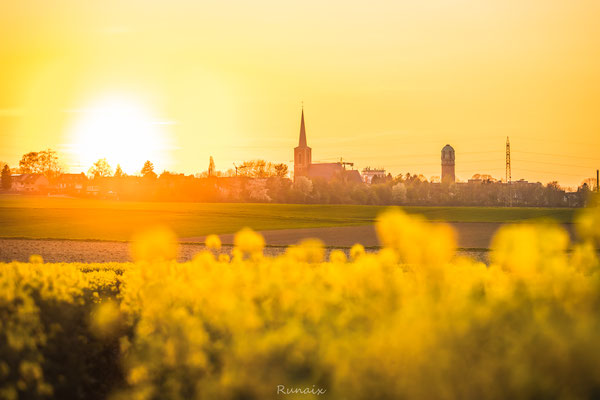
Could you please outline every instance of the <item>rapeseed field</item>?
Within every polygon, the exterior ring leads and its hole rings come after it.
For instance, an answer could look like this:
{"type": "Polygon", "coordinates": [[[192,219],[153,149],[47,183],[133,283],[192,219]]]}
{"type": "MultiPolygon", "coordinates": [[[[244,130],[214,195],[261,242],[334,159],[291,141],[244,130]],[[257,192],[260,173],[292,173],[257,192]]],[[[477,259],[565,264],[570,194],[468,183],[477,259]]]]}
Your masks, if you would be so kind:
{"type": "Polygon", "coordinates": [[[32,256],[29,263],[0,263],[0,399],[41,398],[180,399],[509,399],[553,398],[562,399],[586,399],[600,396],[600,269],[597,247],[600,243],[600,208],[589,208],[578,219],[579,242],[572,243],[560,224],[531,224],[505,225],[494,237],[489,265],[455,255],[456,239],[451,228],[391,209],[378,217],[376,227],[383,249],[369,254],[358,244],[347,254],[333,250],[326,260],[322,243],[311,239],[289,248],[284,256],[264,257],[264,238],[247,228],[238,233],[231,256],[216,253],[222,244],[217,236],[206,238],[207,250],[197,254],[191,262],[177,263],[177,238],[169,230],[157,229],[139,235],[131,247],[134,262],[121,264],[47,264],[38,256],[32,256]]]}

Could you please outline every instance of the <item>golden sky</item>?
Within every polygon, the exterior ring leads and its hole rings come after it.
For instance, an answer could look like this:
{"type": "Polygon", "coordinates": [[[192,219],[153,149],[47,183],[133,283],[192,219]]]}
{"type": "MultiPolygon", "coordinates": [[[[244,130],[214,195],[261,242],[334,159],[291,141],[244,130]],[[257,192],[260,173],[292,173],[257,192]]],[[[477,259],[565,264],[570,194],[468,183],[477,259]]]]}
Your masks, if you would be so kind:
{"type": "Polygon", "coordinates": [[[593,175],[600,162],[600,2],[552,0],[445,1],[231,1],[5,1],[0,4],[0,160],[16,165],[24,152],[49,148],[58,149],[71,172],[87,171],[93,160],[105,156],[114,167],[118,160],[130,174],[140,170],[144,159],[151,159],[158,168],[193,174],[207,169],[210,154],[214,157],[217,169],[226,170],[238,161],[261,158],[277,162],[291,162],[298,137],[301,104],[304,100],[308,140],[315,161],[333,161],[342,157],[360,168],[381,166],[395,174],[407,171],[440,176],[440,150],[447,142],[456,149],[457,176],[465,180],[479,172],[503,178],[505,136],[511,136],[513,178],[575,185],[593,175]]]}

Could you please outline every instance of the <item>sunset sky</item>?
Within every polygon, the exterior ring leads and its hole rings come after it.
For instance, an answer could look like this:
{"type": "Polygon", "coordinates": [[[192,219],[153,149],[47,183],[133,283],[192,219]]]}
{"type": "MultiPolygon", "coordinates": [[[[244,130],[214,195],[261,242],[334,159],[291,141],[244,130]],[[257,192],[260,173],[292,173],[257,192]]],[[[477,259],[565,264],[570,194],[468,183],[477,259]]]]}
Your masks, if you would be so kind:
{"type": "Polygon", "coordinates": [[[2,1],[0,9],[0,159],[16,167],[23,152],[52,148],[59,152],[70,172],[87,171],[93,161],[105,156],[114,168],[119,161],[127,173],[137,173],[147,158],[154,162],[159,173],[164,169],[192,174],[206,170],[211,154],[219,170],[228,170],[234,162],[259,158],[290,164],[298,139],[301,105],[304,101],[308,140],[315,161],[331,162],[342,157],[359,167],[384,167],[393,174],[409,172],[440,176],[440,150],[447,142],[456,149],[457,177],[464,180],[479,172],[503,178],[506,135],[512,140],[513,178],[577,186],[600,165],[600,1],[529,0],[467,1],[217,1],[64,1],[2,1]]]}

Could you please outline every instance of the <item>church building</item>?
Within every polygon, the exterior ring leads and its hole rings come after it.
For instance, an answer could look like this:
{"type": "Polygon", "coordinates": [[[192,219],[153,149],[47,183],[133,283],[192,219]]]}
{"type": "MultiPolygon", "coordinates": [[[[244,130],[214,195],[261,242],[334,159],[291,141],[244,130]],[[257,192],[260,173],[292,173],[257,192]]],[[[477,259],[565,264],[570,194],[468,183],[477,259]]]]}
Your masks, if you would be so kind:
{"type": "Polygon", "coordinates": [[[307,146],[306,132],[303,109],[302,108],[300,131],[299,144],[294,150],[294,179],[300,176],[304,176],[311,179],[317,178],[321,178],[326,180],[330,180],[335,177],[340,178],[344,180],[358,183],[363,181],[358,170],[346,170],[342,162],[326,163],[312,163],[312,149],[307,146]]]}

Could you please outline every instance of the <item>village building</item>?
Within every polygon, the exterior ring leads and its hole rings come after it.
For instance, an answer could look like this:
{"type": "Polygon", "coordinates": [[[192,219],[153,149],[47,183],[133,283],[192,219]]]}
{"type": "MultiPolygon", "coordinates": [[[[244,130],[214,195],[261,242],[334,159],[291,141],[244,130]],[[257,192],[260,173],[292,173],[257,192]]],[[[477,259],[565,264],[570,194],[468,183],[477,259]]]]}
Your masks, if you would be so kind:
{"type": "Polygon", "coordinates": [[[362,170],[362,171],[361,175],[364,182],[368,184],[372,183],[374,177],[382,178],[386,178],[386,173],[385,169],[381,168],[376,169],[368,167],[367,167],[362,170]]]}
{"type": "Polygon", "coordinates": [[[30,193],[40,193],[47,192],[49,188],[49,180],[45,175],[41,174],[23,174],[19,175],[12,175],[12,187],[15,191],[19,192],[30,193]]]}
{"type": "Polygon", "coordinates": [[[442,172],[441,179],[442,183],[450,184],[456,182],[455,171],[455,151],[452,146],[448,144],[442,149],[441,154],[442,172]]]}
{"type": "Polygon", "coordinates": [[[342,161],[330,163],[312,163],[312,149],[307,146],[306,131],[305,127],[304,114],[302,109],[299,144],[294,150],[294,181],[297,177],[304,176],[311,179],[320,178],[328,181],[334,178],[338,178],[347,181],[359,183],[364,182],[358,170],[348,170],[344,167],[353,163],[346,163],[342,161]]]}
{"type": "Polygon", "coordinates": [[[84,173],[76,174],[69,173],[67,174],[61,174],[56,180],[56,187],[60,192],[65,193],[72,193],[79,194],[84,192],[87,184],[88,180],[84,173]]]}

